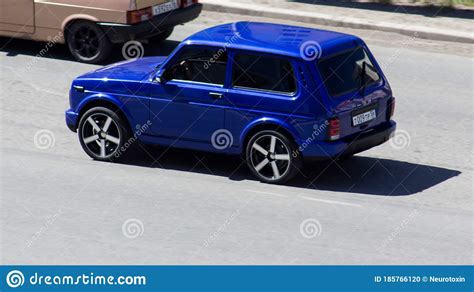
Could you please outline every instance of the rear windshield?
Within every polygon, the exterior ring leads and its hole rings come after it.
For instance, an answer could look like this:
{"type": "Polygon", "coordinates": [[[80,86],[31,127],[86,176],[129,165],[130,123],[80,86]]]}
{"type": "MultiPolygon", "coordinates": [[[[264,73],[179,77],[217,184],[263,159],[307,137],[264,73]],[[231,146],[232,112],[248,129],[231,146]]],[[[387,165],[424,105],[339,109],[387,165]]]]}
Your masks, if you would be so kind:
{"type": "Polygon", "coordinates": [[[323,59],[318,62],[318,66],[323,78],[323,82],[331,96],[335,97],[361,89],[380,80],[380,77],[376,69],[370,60],[366,51],[361,46],[352,50],[351,50],[323,59]]]}

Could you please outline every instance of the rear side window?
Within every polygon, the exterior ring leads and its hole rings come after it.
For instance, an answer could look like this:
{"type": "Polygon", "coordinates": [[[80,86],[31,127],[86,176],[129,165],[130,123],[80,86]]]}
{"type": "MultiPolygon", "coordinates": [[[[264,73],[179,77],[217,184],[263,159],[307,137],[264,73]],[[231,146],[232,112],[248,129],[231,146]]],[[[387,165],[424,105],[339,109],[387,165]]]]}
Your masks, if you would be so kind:
{"type": "Polygon", "coordinates": [[[234,58],[232,81],[233,87],[237,87],[288,93],[292,93],[296,91],[296,83],[291,63],[287,60],[281,58],[246,54],[236,54],[234,58]]]}
{"type": "Polygon", "coordinates": [[[180,80],[223,85],[225,81],[227,58],[227,52],[222,48],[208,48],[192,46],[185,46],[179,53],[172,65],[166,70],[167,78],[168,79],[180,80]]]}
{"type": "Polygon", "coordinates": [[[366,51],[361,47],[329,57],[318,62],[319,69],[323,78],[323,82],[331,96],[335,97],[363,88],[380,80],[380,77],[376,69],[370,60],[366,51]]]}

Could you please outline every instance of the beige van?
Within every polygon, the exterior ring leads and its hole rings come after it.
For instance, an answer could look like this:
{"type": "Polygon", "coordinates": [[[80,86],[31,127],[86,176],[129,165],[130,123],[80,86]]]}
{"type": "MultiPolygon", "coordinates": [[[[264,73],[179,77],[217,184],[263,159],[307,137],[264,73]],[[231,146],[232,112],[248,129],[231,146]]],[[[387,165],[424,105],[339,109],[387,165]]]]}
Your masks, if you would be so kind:
{"type": "Polygon", "coordinates": [[[147,39],[151,42],[157,42],[165,40],[172,33],[174,26],[188,22],[198,17],[203,6],[196,0],[0,0],[0,36],[28,39],[39,41],[53,41],[67,44],[72,55],[79,61],[90,63],[97,63],[107,58],[111,51],[112,44],[125,42],[131,40],[142,40],[147,39]]]}

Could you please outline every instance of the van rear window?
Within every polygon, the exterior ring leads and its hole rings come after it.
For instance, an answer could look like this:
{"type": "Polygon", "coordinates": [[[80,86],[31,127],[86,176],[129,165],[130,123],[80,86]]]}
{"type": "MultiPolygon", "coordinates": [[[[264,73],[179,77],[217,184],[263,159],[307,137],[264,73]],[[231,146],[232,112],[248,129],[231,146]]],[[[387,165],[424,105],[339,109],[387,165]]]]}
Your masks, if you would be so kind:
{"type": "Polygon", "coordinates": [[[379,81],[380,77],[376,69],[370,60],[366,51],[361,47],[334,55],[319,61],[318,66],[323,78],[323,82],[328,91],[331,96],[335,97],[361,89],[379,81]]]}

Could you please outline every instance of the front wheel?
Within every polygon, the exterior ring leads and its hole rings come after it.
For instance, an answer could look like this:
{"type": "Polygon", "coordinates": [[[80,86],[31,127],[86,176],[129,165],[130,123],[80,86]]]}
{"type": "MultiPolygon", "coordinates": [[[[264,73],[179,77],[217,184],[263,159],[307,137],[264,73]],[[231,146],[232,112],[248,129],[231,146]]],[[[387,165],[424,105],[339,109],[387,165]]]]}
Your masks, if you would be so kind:
{"type": "Polygon", "coordinates": [[[110,109],[102,107],[96,107],[87,111],[82,117],[79,124],[78,134],[81,145],[84,151],[93,159],[103,161],[114,161],[120,159],[125,154],[126,150],[124,146],[130,135],[125,122],[122,118],[110,109]]]}
{"type": "Polygon", "coordinates": [[[254,175],[262,182],[276,184],[283,183],[289,180],[295,176],[301,166],[301,158],[295,144],[284,135],[276,131],[266,130],[257,133],[250,139],[247,145],[246,154],[247,164],[254,175]]]}

